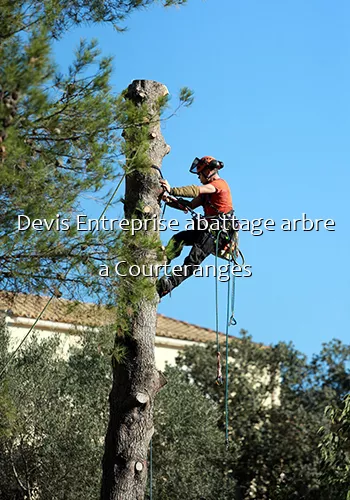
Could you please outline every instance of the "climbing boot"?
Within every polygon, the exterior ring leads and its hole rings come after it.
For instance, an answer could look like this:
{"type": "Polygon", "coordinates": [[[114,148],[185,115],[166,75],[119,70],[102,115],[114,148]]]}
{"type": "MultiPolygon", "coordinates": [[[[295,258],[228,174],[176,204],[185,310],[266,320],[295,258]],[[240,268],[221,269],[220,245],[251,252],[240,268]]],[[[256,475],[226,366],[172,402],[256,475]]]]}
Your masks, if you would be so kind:
{"type": "Polygon", "coordinates": [[[156,286],[159,297],[161,298],[170,293],[174,286],[170,278],[166,277],[167,276],[162,276],[157,282],[156,286]]]}

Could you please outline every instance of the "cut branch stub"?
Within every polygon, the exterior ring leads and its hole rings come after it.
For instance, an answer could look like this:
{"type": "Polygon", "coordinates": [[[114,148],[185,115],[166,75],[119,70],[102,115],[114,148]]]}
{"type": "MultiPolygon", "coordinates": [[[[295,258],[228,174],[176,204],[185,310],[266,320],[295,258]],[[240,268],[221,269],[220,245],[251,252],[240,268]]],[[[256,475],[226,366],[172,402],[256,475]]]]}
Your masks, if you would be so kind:
{"type": "Polygon", "coordinates": [[[136,398],[137,402],[141,404],[145,404],[149,401],[149,397],[148,394],[140,392],[136,394],[136,398]]]}

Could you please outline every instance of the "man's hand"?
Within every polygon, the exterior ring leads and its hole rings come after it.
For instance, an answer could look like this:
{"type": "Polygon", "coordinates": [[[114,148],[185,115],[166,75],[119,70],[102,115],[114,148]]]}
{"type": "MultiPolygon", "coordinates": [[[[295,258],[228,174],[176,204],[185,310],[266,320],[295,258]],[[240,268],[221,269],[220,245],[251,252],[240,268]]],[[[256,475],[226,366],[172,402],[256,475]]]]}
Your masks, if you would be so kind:
{"type": "Polygon", "coordinates": [[[168,193],[164,192],[162,196],[162,200],[166,203],[170,203],[170,202],[174,201],[174,198],[170,197],[168,193]]]}
{"type": "Polygon", "coordinates": [[[164,193],[162,197],[162,200],[170,207],[179,210],[183,211],[184,213],[188,213],[188,209],[187,206],[190,206],[190,202],[187,201],[182,199],[177,199],[164,193]]]}
{"type": "Polygon", "coordinates": [[[163,189],[169,193],[170,193],[171,187],[168,181],[164,179],[160,179],[160,181],[159,181],[163,189]]]}

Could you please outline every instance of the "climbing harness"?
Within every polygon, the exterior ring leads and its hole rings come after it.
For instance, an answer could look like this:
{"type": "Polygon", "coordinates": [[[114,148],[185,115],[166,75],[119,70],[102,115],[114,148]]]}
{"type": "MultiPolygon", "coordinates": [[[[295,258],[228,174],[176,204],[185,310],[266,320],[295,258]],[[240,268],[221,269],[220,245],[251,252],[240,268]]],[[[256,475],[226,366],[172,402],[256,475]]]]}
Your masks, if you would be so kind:
{"type": "MultiPolygon", "coordinates": [[[[216,254],[221,258],[228,261],[232,260],[237,265],[244,266],[244,257],[239,248],[238,233],[240,226],[239,220],[235,218],[234,209],[227,213],[220,212],[210,201],[210,195],[206,194],[202,195],[203,205],[209,206],[215,211],[217,215],[211,217],[214,220],[218,220],[223,226],[224,230],[220,232],[220,237],[222,233],[224,240],[216,254]],[[241,262],[239,265],[236,259],[241,258],[241,262]],[[229,222],[229,228],[225,227],[227,222],[229,222]]],[[[210,221],[210,216],[205,218],[210,221]]],[[[218,234],[215,238],[219,238],[218,234]]]]}
{"type": "Polygon", "coordinates": [[[220,223],[220,231],[215,230],[211,231],[215,241],[216,249],[215,253],[211,253],[225,260],[229,261],[233,260],[234,263],[237,264],[236,260],[240,255],[244,264],[244,258],[238,247],[238,241],[239,221],[234,217],[233,211],[231,214],[224,214],[215,219],[220,223]],[[227,215],[230,215],[230,219],[231,219],[229,228],[226,227],[227,215]]]}
{"type": "Polygon", "coordinates": [[[235,265],[243,266],[245,262],[243,254],[239,248],[239,240],[238,233],[240,228],[240,224],[238,220],[234,218],[234,213],[233,211],[227,214],[221,214],[212,218],[201,216],[195,212],[193,214],[193,220],[197,223],[197,227],[201,228],[201,224],[206,224],[205,228],[207,227],[209,233],[214,239],[216,249],[211,254],[230,262],[233,261],[235,265]],[[214,223],[215,228],[210,227],[210,223],[214,223]],[[226,226],[227,222],[229,223],[229,227],[226,226]],[[237,262],[240,257],[241,262],[237,262]]]}

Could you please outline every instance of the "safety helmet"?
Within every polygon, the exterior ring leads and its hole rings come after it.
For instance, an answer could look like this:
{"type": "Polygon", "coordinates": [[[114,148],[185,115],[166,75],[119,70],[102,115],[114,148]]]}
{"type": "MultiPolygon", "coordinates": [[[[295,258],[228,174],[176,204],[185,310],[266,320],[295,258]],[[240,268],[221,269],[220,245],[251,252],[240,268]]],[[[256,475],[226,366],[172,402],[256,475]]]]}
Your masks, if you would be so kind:
{"type": "Polygon", "coordinates": [[[224,167],[224,166],[223,162],[217,160],[213,157],[209,156],[205,156],[201,158],[200,159],[196,157],[193,161],[191,166],[190,168],[190,172],[194,174],[198,174],[206,168],[209,168],[209,170],[213,170],[215,169],[219,170],[224,167]]]}

